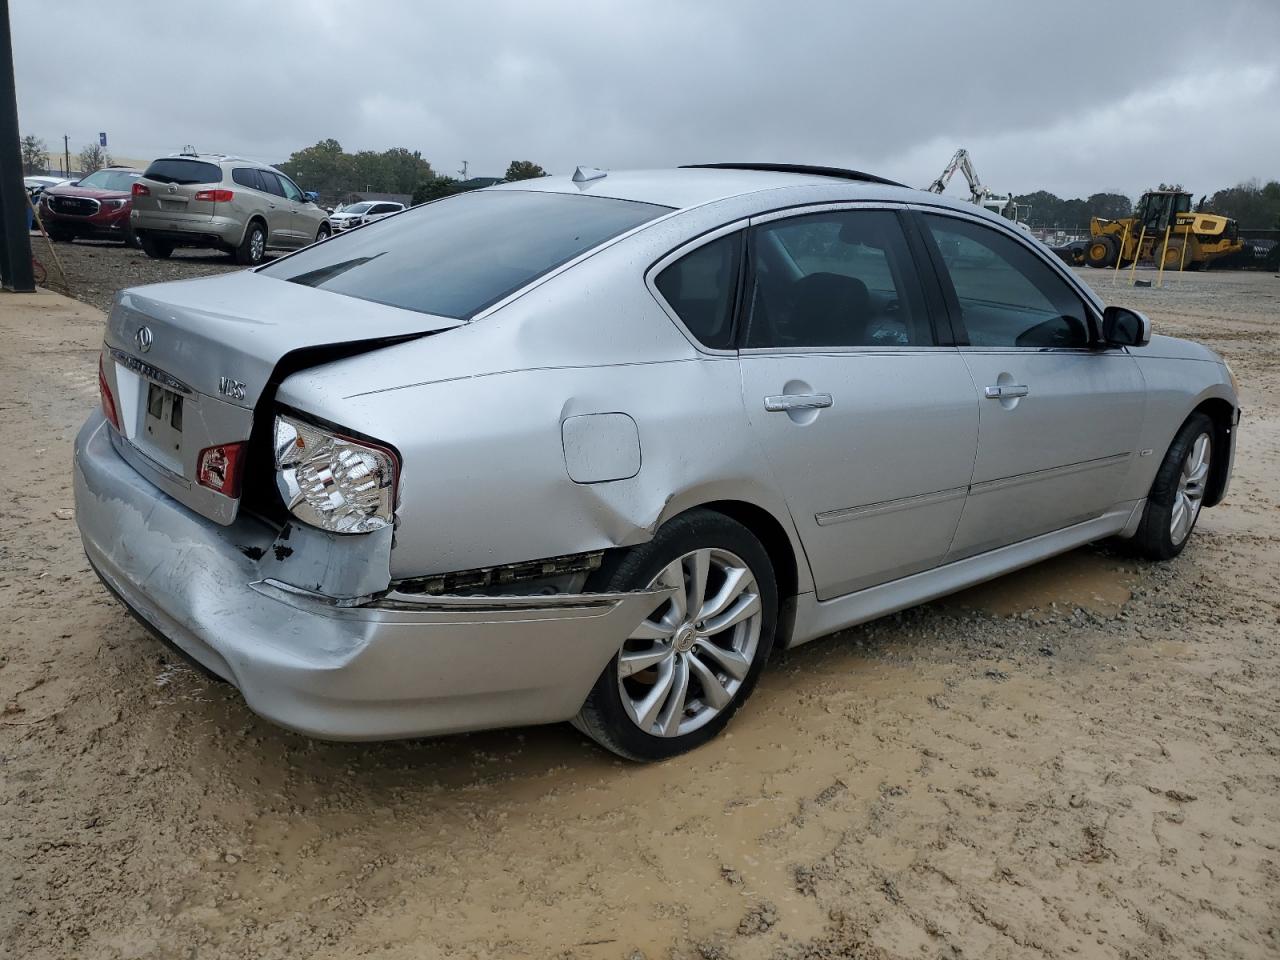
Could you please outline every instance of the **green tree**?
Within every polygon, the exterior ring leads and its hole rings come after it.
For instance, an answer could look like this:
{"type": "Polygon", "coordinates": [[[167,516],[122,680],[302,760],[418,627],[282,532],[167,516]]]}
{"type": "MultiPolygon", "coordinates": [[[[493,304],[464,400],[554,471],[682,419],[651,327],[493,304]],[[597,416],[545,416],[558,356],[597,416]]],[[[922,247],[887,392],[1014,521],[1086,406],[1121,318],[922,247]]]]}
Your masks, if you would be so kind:
{"type": "Polygon", "coordinates": [[[509,165],[504,176],[506,181],[517,181],[548,176],[547,172],[540,165],[527,160],[513,160],[509,165]]]}
{"type": "Polygon", "coordinates": [[[1125,218],[1132,214],[1132,201],[1126,196],[1112,192],[1100,192],[1090,196],[1086,202],[1087,214],[1090,218],[1099,217],[1112,220],[1125,218]]]}
{"type": "Polygon", "coordinates": [[[410,151],[402,146],[385,150],[381,156],[381,161],[384,172],[382,192],[405,194],[412,194],[422,181],[434,178],[435,174],[430,165],[418,151],[410,151]]]}
{"type": "MultiPolygon", "coordinates": [[[[278,165],[279,169],[286,173],[305,190],[319,191],[323,198],[334,199],[355,188],[352,183],[351,158],[344,152],[340,143],[331,137],[314,145],[294,152],[287,161],[278,165]]],[[[357,189],[365,189],[362,183],[357,189]]]]}
{"type": "Polygon", "coordinates": [[[21,138],[21,152],[24,174],[35,174],[45,172],[47,168],[48,150],[46,143],[38,137],[33,135],[28,135],[21,138]]]}
{"type": "Polygon", "coordinates": [[[79,152],[77,160],[80,172],[84,175],[94,172],[112,164],[113,160],[103,147],[95,143],[86,147],[79,152]]]}
{"type": "Polygon", "coordinates": [[[1280,181],[1271,181],[1262,186],[1256,179],[1215,192],[1206,204],[1206,211],[1235,219],[1241,229],[1280,229],[1280,181]]]}
{"type": "Polygon", "coordinates": [[[431,176],[421,181],[412,192],[412,204],[416,205],[433,201],[464,191],[459,182],[455,178],[443,176],[431,176]]]}

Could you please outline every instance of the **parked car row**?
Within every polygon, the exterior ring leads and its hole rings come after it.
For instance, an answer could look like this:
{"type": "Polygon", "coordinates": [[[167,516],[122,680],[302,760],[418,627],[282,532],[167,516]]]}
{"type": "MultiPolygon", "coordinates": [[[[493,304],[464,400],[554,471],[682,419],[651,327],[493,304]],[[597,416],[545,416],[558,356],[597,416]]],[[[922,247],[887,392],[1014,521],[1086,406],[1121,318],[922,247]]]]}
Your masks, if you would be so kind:
{"type": "MultiPolygon", "coordinates": [[[[259,264],[269,249],[294,250],[330,236],[336,230],[326,210],[318,206],[316,194],[304,192],[289,176],[266,164],[222,154],[183,154],[156,159],[144,170],[116,167],[105,168],[76,181],[41,186],[39,213],[51,239],[70,242],[80,238],[117,239],[140,248],[151,258],[168,258],[176,248],[205,248],[225,251],[245,266],[259,264]]],[[[344,216],[342,229],[387,214],[363,210],[364,217],[344,216]]],[[[372,204],[376,207],[403,207],[399,204],[372,204]]]]}

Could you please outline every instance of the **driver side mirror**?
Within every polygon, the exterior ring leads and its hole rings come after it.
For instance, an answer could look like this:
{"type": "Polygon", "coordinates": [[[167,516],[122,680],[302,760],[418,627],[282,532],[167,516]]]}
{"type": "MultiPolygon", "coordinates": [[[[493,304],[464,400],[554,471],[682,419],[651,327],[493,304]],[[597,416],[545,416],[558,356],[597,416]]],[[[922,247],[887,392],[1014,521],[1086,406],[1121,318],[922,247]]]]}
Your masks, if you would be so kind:
{"type": "Polygon", "coordinates": [[[1122,347],[1139,347],[1147,345],[1151,340],[1152,325],[1148,317],[1137,311],[1115,305],[1104,308],[1102,329],[1104,342],[1107,346],[1122,347]]]}

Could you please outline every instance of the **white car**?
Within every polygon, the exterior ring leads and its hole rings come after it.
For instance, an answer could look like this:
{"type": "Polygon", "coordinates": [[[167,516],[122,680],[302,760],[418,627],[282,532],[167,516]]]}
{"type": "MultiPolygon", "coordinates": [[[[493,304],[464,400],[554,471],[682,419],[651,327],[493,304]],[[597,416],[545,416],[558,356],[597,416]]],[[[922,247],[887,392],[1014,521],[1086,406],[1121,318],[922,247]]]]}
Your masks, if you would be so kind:
{"type": "Polygon", "coordinates": [[[330,223],[335,233],[386,217],[407,209],[403,203],[384,201],[375,202],[366,201],[354,204],[330,215],[330,223]]]}

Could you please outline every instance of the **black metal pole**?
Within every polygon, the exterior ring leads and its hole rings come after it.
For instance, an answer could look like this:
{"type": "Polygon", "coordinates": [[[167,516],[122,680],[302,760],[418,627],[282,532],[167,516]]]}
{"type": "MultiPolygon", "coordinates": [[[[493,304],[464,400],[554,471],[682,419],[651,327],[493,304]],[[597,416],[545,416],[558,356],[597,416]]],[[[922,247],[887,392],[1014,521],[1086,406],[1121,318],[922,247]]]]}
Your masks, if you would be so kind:
{"type": "Polygon", "coordinates": [[[31,292],[35,290],[27,212],[28,200],[22,174],[22,161],[17,109],[8,0],[0,0],[0,218],[2,226],[3,247],[0,251],[0,265],[4,287],[17,292],[31,292]]]}

